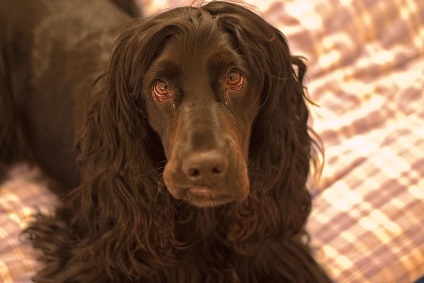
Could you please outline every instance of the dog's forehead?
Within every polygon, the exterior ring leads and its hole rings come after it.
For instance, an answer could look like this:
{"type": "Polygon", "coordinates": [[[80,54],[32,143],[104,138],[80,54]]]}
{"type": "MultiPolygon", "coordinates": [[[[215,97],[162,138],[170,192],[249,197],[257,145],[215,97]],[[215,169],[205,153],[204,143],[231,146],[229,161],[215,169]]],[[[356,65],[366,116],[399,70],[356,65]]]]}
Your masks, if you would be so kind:
{"type": "Polygon", "coordinates": [[[197,28],[199,29],[194,29],[189,32],[185,32],[174,36],[165,44],[162,57],[176,61],[180,66],[184,66],[186,64],[190,66],[211,64],[215,65],[232,59],[239,56],[232,46],[231,40],[226,33],[214,30],[197,28]]]}

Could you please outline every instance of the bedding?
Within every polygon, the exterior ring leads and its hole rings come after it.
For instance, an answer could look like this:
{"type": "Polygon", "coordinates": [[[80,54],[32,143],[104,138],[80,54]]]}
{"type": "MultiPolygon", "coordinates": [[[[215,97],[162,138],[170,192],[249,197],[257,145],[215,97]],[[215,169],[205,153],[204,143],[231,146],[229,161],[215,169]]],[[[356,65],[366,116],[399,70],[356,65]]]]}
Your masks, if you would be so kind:
{"type": "MultiPolygon", "coordinates": [[[[424,1],[393,0],[389,1],[349,0],[298,0],[276,1],[264,0],[259,3],[249,0],[267,20],[283,31],[293,52],[308,58],[308,93],[317,106],[311,106],[312,115],[311,124],[322,140],[325,147],[325,165],[319,182],[310,187],[314,197],[314,208],[307,227],[318,259],[328,270],[335,282],[412,282],[424,275],[424,69],[424,1]]],[[[39,171],[22,164],[12,169],[8,180],[0,185],[0,282],[29,282],[37,267],[35,260],[36,254],[20,233],[37,211],[49,212],[58,200],[48,191],[39,171]]],[[[167,8],[190,4],[192,0],[142,0],[140,3],[146,16],[167,8]]]]}

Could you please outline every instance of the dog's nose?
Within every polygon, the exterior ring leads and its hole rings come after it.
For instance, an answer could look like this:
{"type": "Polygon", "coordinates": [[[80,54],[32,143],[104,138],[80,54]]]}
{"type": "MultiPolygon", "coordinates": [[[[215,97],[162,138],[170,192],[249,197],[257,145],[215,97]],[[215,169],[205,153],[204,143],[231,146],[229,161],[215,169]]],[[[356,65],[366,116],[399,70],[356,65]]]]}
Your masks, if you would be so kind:
{"type": "Polygon", "coordinates": [[[194,153],[190,155],[183,159],[182,168],[183,171],[190,180],[198,184],[205,185],[210,185],[219,182],[225,174],[228,166],[228,160],[226,156],[221,152],[212,150],[212,151],[203,152],[199,153],[194,153]]]}

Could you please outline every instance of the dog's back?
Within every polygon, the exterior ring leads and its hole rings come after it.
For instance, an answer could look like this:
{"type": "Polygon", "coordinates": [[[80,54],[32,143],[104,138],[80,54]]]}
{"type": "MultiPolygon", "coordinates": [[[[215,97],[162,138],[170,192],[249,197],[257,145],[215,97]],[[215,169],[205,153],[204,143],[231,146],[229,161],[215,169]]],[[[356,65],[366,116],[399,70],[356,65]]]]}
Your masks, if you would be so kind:
{"type": "Polygon", "coordinates": [[[104,72],[113,43],[132,16],[138,16],[138,9],[132,0],[57,0],[53,1],[45,0],[20,1],[12,0],[0,0],[0,161],[0,171],[4,172],[7,165],[23,159],[31,159],[39,165],[51,176],[59,180],[68,186],[76,186],[78,175],[75,168],[75,134],[83,118],[84,96],[87,96],[96,78],[104,72]]]}

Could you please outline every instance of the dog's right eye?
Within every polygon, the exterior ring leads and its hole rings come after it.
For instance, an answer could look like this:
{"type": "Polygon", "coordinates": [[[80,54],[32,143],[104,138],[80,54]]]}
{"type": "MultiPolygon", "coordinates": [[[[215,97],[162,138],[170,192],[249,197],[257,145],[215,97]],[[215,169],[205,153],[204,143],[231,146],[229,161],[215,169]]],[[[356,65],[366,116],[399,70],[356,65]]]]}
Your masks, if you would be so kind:
{"type": "Polygon", "coordinates": [[[153,85],[153,86],[152,90],[158,101],[161,102],[165,101],[171,98],[172,96],[172,94],[169,85],[165,82],[161,80],[157,80],[153,85]]]}
{"type": "Polygon", "coordinates": [[[238,91],[242,89],[243,87],[244,81],[244,77],[240,72],[236,70],[232,70],[232,71],[228,73],[227,78],[226,84],[229,89],[238,91]]]}

